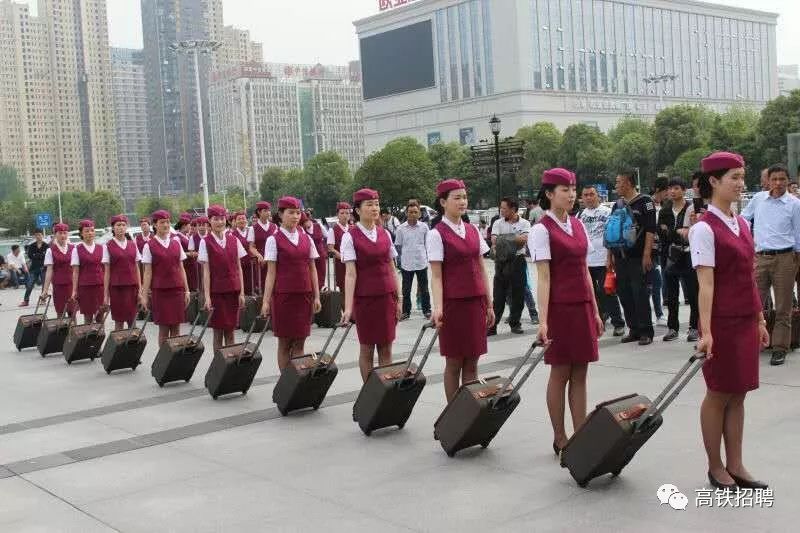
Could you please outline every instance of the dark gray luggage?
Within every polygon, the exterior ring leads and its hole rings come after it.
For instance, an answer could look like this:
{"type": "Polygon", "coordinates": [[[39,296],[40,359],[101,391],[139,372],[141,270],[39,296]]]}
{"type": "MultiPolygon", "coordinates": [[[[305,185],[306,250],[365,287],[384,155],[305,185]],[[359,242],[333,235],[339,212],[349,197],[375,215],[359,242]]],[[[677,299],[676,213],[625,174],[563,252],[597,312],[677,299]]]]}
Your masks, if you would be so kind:
{"type": "Polygon", "coordinates": [[[184,380],[182,381],[189,382],[204,352],[204,347],[202,339],[207,328],[209,320],[213,312],[213,307],[210,312],[199,314],[195,319],[188,335],[167,338],[160,347],[151,367],[151,374],[161,388],[167,383],[184,380]],[[205,317],[200,334],[196,339],[193,334],[203,314],[205,317]]]}
{"type": "Polygon", "coordinates": [[[268,319],[262,316],[261,312],[263,300],[261,282],[260,276],[255,275],[255,265],[251,263],[251,274],[254,281],[252,290],[252,294],[245,296],[245,306],[240,310],[239,319],[239,328],[243,331],[250,331],[252,327],[257,334],[269,330],[268,319]]]}
{"type": "Polygon", "coordinates": [[[345,325],[340,324],[332,329],[320,353],[315,353],[293,357],[287,367],[282,371],[279,379],[273,391],[273,400],[281,414],[285,416],[292,411],[308,408],[318,409],[323,401],[338,372],[335,360],[352,326],[352,322],[345,325]],[[326,351],[336,332],[340,327],[345,330],[334,352],[330,356],[326,351]]]}
{"type": "Polygon", "coordinates": [[[432,323],[426,323],[422,328],[407,360],[376,367],[370,373],[359,394],[353,408],[353,420],[358,423],[365,435],[369,436],[374,430],[392,426],[402,429],[409,418],[416,403],[427,382],[422,370],[438,337],[438,331],[435,330],[418,365],[411,364],[427,330],[434,327],[432,323]]]}
{"type": "Polygon", "coordinates": [[[334,287],[332,280],[332,274],[335,265],[331,265],[329,260],[327,271],[327,288],[320,288],[320,296],[321,308],[319,312],[315,314],[314,321],[317,326],[323,328],[334,328],[340,322],[343,308],[343,294],[334,287]]]}
{"type": "Polygon", "coordinates": [[[547,348],[537,341],[533,343],[509,377],[503,378],[496,376],[481,379],[462,385],[451,402],[447,405],[434,425],[434,438],[438,439],[448,456],[453,457],[458,451],[477,445],[486,448],[522,400],[518,392],[544,357],[547,348]],[[521,370],[529,362],[529,367],[515,385],[514,381],[521,370]],[[533,357],[534,351],[539,347],[543,348],[537,356],[533,357]]]}
{"type": "Polygon", "coordinates": [[[631,394],[599,404],[582,425],[571,437],[561,453],[561,466],[567,468],[579,486],[585,487],[590,480],[605,474],[618,475],[640,449],[663,424],[662,413],[702,367],[705,360],[705,355],[697,354],[692,356],[652,403],[646,396],[631,394]]]}
{"type": "Polygon", "coordinates": [[[205,376],[205,386],[214,400],[223,395],[239,392],[246,395],[253,381],[262,361],[262,357],[259,351],[260,346],[266,333],[265,327],[261,332],[255,345],[250,343],[250,339],[254,331],[255,322],[254,320],[244,343],[231,345],[215,351],[214,357],[205,376]]]}
{"type": "Polygon", "coordinates": [[[147,344],[147,340],[144,334],[144,330],[150,320],[151,316],[151,312],[146,312],[143,324],[140,328],[134,328],[116,331],[109,333],[101,355],[101,362],[108,375],[113,371],[121,369],[128,369],[135,370],[140,363],[143,352],[147,344]]]}
{"type": "Polygon", "coordinates": [[[33,314],[25,315],[19,317],[17,323],[13,339],[15,345],[18,351],[25,348],[36,347],[41,328],[47,314],[51,300],[49,294],[46,298],[47,302],[43,313],[39,314],[39,309],[42,302],[41,298],[37,299],[37,303],[33,314]]]}
{"type": "Polygon", "coordinates": [[[62,352],[72,319],[67,316],[67,306],[64,310],[56,319],[45,319],[42,323],[40,332],[37,341],[38,350],[43,358],[49,354],[62,352]]]}
{"type": "Polygon", "coordinates": [[[86,360],[94,361],[94,359],[98,357],[106,336],[105,332],[104,325],[109,309],[105,306],[101,319],[97,322],[81,325],[76,325],[76,317],[74,314],[72,322],[63,346],[63,355],[66,362],[70,365],[75,361],[86,360]]]}

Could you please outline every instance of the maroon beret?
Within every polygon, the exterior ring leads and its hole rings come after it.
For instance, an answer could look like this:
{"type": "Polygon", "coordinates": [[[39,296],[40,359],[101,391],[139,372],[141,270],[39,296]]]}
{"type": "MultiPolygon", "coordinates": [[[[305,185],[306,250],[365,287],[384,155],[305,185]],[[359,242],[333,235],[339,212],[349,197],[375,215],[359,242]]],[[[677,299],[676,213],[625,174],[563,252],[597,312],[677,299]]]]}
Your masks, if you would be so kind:
{"type": "Polygon", "coordinates": [[[463,181],[458,179],[448,179],[441,182],[437,185],[436,190],[437,196],[443,196],[453,190],[466,189],[466,187],[463,181]]]}
{"type": "Polygon", "coordinates": [[[729,152],[715,152],[703,159],[701,163],[701,169],[704,173],[708,173],[720,170],[727,170],[745,167],[745,162],[742,156],[738,154],[729,152]]]}
{"type": "Polygon", "coordinates": [[[308,215],[305,211],[301,213],[300,224],[303,225],[310,220],[308,215]]]}
{"type": "Polygon", "coordinates": [[[576,177],[574,173],[564,168],[553,168],[545,171],[543,174],[542,181],[542,185],[557,185],[572,186],[576,185],[576,177]]]}
{"type": "Polygon", "coordinates": [[[79,230],[90,227],[94,228],[95,227],[95,223],[91,220],[86,219],[79,222],[79,230]]]}
{"type": "Polygon", "coordinates": [[[233,219],[240,217],[248,218],[247,217],[246,211],[242,210],[238,211],[237,211],[232,214],[233,219]]]}
{"type": "Polygon", "coordinates": [[[179,223],[182,224],[186,224],[191,222],[192,218],[191,214],[187,212],[185,212],[180,214],[179,219],[179,223]]]}
{"type": "Polygon", "coordinates": [[[269,202],[263,201],[258,201],[255,205],[255,211],[257,212],[263,209],[270,210],[271,210],[271,205],[269,202]]]}
{"type": "Polygon", "coordinates": [[[197,225],[209,224],[209,220],[208,217],[204,216],[201,216],[194,220],[196,220],[197,225]]]}
{"type": "Polygon", "coordinates": [[[217,204],[213,204],[215,205],[210,205],[207,209],[207,214],[209,218],[214,217],[227,217],[227,212],[224,207],[217,204]]]}
{"type": "Polygon", "coordinates": [[[152,213],[151,218],[154,224],[160,220],[171,220],[171,214],[166,210],[161,209],[156,211],[152,213]]]}
{"type": "Polygon", "coordinates": [[[124,214],[120,214],[118,215],[112,216],[109,221],[109,225],[112,226],[118,222],[123,222],[128,223],[128,218],[124,214]]]}
{"type": "Polygon", "coordinates": [[[357,191],[353,194],[353,202],[357,203],[370,200],[378,200],[379,196],[378,192],[374,190],[366,188],[364,188],[357,191]]]}
{"type": "Polygon", "coordinates": [[[345,209],[346,210],[352,209],[351,205],[349,203],[345,202],[339,202],[336,207],[337,211],[345,209]]]}
{"type": "Polygon", "coordinates": [[[56,223],[53,227],[53,232],[65,231],[69,231],[69,227],[67,224],[63,223],[56,223]]]}
{"type": "Polygon", "coordinates": [[[300,201],[296,198],[289,196],[284,196],[279,199],[278,204],[278,209],[301,209],[300,201]]]}

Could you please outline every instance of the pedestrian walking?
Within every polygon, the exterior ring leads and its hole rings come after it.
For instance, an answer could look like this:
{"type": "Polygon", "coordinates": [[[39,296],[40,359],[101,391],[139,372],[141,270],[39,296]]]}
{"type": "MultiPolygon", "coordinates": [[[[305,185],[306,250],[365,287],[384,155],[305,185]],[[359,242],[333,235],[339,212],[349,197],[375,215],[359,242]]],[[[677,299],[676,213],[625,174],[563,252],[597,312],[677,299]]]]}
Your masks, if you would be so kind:
{"type": "Polygon", "coordinates": [[[427,320],[431,315],[431,308],[430,295],[428,287],[428,260],[426,248],[427,235],[429,231],[428,226],[420,221],[421,212],[419,203],[411,200],[406,207],[406,214],[407,220],[398,227],[395,242],[395,246],[398,252],[401,271],[402,283],[403,306],[401,320],[405,320],[410,317],[411,307],[411,289],[415,277],[417,281],[417,294],[421,304],[423,314],[427,320]]]}

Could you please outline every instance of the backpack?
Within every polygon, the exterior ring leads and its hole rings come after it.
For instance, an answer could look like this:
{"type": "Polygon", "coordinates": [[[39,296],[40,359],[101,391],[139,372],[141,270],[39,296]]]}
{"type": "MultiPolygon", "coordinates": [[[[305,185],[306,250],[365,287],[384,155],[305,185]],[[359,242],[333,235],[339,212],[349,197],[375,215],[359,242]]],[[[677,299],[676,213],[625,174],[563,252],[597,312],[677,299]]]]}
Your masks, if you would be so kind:
{"type": "Polygon", "coordinates": [[[633,212],[629,206],[621,199],[617,201],[616,208],[608,217],[604,233],[604,245],[607,249],[624,251],[633,248],[639,236],[633,212]]]}

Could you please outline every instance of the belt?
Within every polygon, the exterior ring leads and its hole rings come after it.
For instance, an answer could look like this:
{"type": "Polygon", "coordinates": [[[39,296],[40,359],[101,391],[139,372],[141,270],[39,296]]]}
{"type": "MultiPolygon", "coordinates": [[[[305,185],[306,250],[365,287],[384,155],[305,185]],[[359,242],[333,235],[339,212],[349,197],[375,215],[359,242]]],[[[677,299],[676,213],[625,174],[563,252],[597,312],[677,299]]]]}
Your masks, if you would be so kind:
{"type": "Polygon", "coordinates": [[[785,254],[794,252],[794,247],[789,247],[784,249],[774,250],[766,250],[757,252],[756,251],[757,255],[772,256],[785,254]]]}

